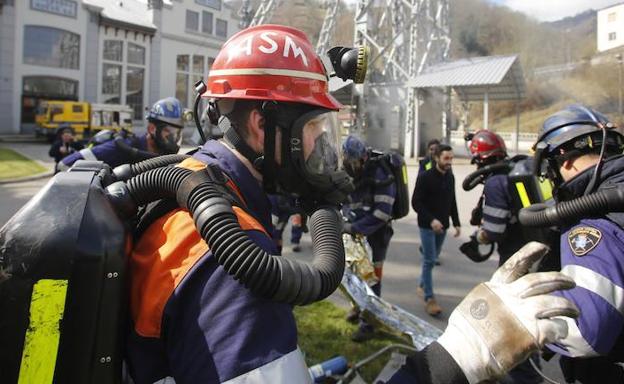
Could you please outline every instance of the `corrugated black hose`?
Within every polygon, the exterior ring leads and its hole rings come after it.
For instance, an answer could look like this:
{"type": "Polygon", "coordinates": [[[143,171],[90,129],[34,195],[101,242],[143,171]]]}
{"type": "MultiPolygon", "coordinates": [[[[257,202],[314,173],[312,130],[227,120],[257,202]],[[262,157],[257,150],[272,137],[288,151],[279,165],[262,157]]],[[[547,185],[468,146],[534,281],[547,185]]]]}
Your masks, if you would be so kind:
{"type": "Polygon", "coordinates": [[[170,154],[159,156],[136,163],[132,164],[124,164],[117,167],[113,170],[113,174],[116,180],[124,181],[130,179],[130,178],[147,171],[153,169],[179,163],[192,156],[184,154],[170,154]]]}
{"type": "MultiPolygon", "coordinates": [[[[148,171],[129,180],[125,187],[135,206],[140,206],[164,197],[176,197],[180,206],[188,208],[202,237],[206,242],[220,265],[231,275],[255,294],[276,301],[292,304],[303,305],[321,300],[330,295],[339,286],[344,270],[344,251],[341,233],[342,219],[334,207],[321,207],[312,214],[309,222],[313,245],[314,258],[311,264],[290,258],[272,255],[255,244],[242,229],[232,207],[232,200],[224,189],[225,185],[201,175],[203,171],[194,172],[186,169],[171,167],[166,167],[148,171]]],[[[109,189],[109,194],[113,194],[118,201],[123,193],[121,183],[113,183],[109,189]]]]}
{"type": "Polygon", "coordinates": [[[535,204],[520,210],[519,215],[519,220],[522,225],[534,227],[545,227],[564,224],[576,221],[582,218],[600,217],[612,212],[624,212],[624,187],[615,187],[607,189],[571,200],[558,203],[553,206],[548,206],[545,204],[535,204]]]}

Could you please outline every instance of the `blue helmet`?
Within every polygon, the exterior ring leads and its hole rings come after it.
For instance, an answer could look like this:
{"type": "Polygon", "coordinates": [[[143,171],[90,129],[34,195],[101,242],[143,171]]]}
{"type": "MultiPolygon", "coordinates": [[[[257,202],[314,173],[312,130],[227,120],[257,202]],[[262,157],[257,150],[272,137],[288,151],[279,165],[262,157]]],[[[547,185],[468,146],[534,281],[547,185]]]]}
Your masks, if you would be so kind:
{"type": "Polygon", "coordinates": [[[157,124],[162,123],[172,126],[176,128],[184,128],[183,114],[183,110],[179,100],[173,97],[167,97],[156,102],[151,108],[146,116],[147,121],[157,124]]]}
{"type": "MultiPolygon", "coordinates": [[[[552,115],[545,120],[542,128],[542,132],[533,148],[544,151],[546,155],[553,154],[558,149],[563,146],[570,146],[576,149],[592,148],[602,143],[586,139],[594,133],[602,133],[602,129],[612,130],[616,126],[604,115],[588,107],[578,104],[568,106],[552,115]]],[[[612,131],[614,133],[619,135],[619,133],[612,131]]]]}
{"type": "Polygon", "coordinates": [[[368,152],[367,146],[362,140],[357,137],[353,135],[349,135],[343,143],[342,148],[343,154],[345,158],[349,160],[361,160],[365,158],[368,152]]]}

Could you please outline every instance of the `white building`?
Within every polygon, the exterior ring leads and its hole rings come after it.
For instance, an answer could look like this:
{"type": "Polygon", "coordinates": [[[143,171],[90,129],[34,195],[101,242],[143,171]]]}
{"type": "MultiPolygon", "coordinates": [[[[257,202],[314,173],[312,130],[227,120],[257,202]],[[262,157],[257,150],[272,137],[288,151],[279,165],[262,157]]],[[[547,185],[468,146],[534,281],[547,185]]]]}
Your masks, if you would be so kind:
{"type": "Polygon", "coordinates": [[[624,2],[597,11],[597,48],[598,52],[606,51],[624,45],[624,2]]]}
{"type": "Polygon", "coordinates": [[[35,109],[41,100],[50,99],[77,100],[98,103],[127,104],[134,109],[135,125],[141,125],[146,108],[160,98],[174,95],[190,108],[194,100],[193,82],[206,78],[211,64],[225,40],[239,30],[236,11],[221,0],[0,0],[0,133],[28,133],[33,131],[35,109]]]}

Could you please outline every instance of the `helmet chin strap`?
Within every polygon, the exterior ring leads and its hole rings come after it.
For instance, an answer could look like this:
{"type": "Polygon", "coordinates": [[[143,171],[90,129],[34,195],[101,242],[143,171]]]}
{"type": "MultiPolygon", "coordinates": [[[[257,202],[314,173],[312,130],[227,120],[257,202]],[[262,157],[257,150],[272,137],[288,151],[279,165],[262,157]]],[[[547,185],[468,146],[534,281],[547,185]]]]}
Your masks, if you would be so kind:
{"type": "Polygon", "coordinates": [[[228,144],[234,148],[246,158],[252,165],[256,170],[261,171],[263,167],[262,167],[264,156],[255,152],[244,140],[233,127],[230,127],[224,134],[223,138],[228,144]]]}

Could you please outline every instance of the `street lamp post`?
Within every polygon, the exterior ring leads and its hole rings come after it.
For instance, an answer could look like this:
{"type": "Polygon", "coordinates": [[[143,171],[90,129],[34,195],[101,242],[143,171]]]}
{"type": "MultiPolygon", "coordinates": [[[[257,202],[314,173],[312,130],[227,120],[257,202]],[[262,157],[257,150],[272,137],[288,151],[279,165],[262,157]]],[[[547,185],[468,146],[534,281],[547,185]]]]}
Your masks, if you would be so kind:
{"type": "Polygon", "coordinates": [[[621,121],[623,112],[622,107],[622,70],[623,58],[622,54],[618,54],[615,56],[618,62],[618,81],[619,79],[618,86],[618,108],[619,118],[621,121]]]}

